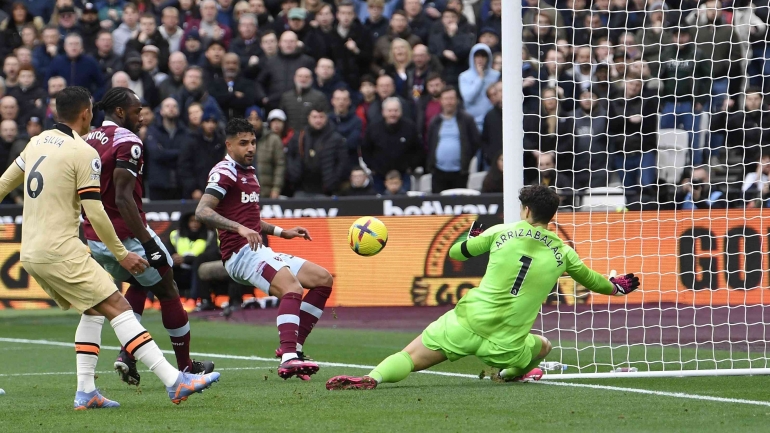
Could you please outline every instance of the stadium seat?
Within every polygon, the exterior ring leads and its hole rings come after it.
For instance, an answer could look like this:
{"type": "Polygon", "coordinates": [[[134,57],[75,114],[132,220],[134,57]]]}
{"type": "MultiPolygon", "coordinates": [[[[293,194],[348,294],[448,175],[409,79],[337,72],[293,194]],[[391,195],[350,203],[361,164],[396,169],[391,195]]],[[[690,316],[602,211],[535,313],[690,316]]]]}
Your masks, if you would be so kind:
{"type": "Polygon", "coordinates": [[[687,158],[689,145],[689,137],[687,131],[676,129],[660,129],[659,133],[657,159],[657,165],[660,179],[665,183],[676,184],[687,162],[687,158]]]}
{"type": "Polygon", "coordinates": [[[450,189],[442,191],[441,194],[442,196],[455,195],[480,195],[480,192],[476,190],[467,188],[453,188],[455,189],[450,189]]]}
{"type": "Polygon", "coordinates": [[[479,191],[482,189],[483,182],[487,174],[486,170],[485,171],[472,173],[469,176],[467,184],[467,188],[479,191]]]}
{"type": "Polygon", "coordinates": [[[479,157],[475,156],[471,159],[469,167],[469,173],[472,174],[478,172],[478,158],[479,157]]]}
{"type": "Polygon", "coordinates": [[[419,191],[429,194],[432,192],[432,175],[430,174],[425,174],[419,178],[419,184],[420,182],[419,191]]]}
{"type": "Polygon", "coordinates": [[[623,188],[619,187],[599,187],[588,189],[587,193],[580,197],[580,211],[613,211],[619,208],[625,208],[626,202],[623,188]]]}
{"type": "Polygon", "coordinates": [[[410,189],[411,187],[410,192],[417,191],[419,191],[419,187],[417,179],[414,175],[410,175],[410,183],[411,181],[410,189]]]}

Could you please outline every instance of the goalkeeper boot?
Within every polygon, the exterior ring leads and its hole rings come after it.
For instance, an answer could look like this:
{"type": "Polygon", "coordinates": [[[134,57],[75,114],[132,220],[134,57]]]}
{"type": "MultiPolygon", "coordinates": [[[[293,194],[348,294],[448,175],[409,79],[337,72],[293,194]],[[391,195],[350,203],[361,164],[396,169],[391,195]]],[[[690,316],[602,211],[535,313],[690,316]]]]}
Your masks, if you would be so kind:
{"type": "Polygon", "coordinates": [[[319,371],[319,367],[315,362],[298,358],[294,358],[281,363],[278,369],[278,374],[281,378],[286,379],[296,376],[303,380],[309,380],[309,376],[313,375],[319,371]],[[307,378],[303,378],[304,375],[307,378]]]}
{"type": "Polygon", "coordinates": [[[190,373],[198,375],[206,374],[210,373],[214,371],[215,365],[213,361],[200,361],[192,360],[192,368],[190,369],[190,373]]]}
{"type": "Polygon", "coordinates": [[[524,375],[508,378],[504,375],[506,370],[501,370],[498,374],[498,378],[506,382],[523,382],[521,383],[539,381],[543,375],[543,371],[539,368],[535,368],[524,375]]]}
{"type": "Polygon", "coordinates": [[[136,360],[130,356],[126,350],[122,348],[114,364],[114,368],[119,375],[122,381],[130,385],[139,385],[140,381],[140,376],[136,367],[136,360]]]}
{"type": "Polygon", "coordinates": [[[349,376],[337,376],[328,380],[326,384],[326,390],[371,390],[376,388],[379,382],[368,376],[359,377],[349,376]]]}
{"type": "Polygon", "coordinates": [[[95,409],[102,408],[116,408],[121,407],[119,403],[106,398],[101,395],[98,390],[95,390],[89,393],[81,391],[77,391],[74,401],[74,409],[77,410],[95,409]]]}
{"type": "Polygon", "coordinates": [[[167,387],[168,396],[174,404],[179,404],[183,401],[187,400],[189,396],[195,393],[199,393],[208,388],[214,383],[218,381],[220,377],[220,373],[216,372],[200,375],[190,373],[180,372],[177,380],[174,385],[167,387]]]}

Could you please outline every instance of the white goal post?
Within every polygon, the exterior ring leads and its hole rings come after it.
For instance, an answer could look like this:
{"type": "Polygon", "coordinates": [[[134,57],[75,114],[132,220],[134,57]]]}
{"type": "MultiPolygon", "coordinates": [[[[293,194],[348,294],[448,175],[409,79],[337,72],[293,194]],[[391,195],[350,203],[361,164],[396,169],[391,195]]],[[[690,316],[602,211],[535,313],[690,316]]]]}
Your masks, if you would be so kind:
{"type": "Polygon", "coordinates": [[[762,14],[750,1],[738,1],[727,11],[716,0],[700,0],[694,9],[679,10],[659,0],[525,0],[502,0],[504,206],[505,223],[519,220],[518,190],[525,184],[544,183],[555,186],[565,200],[552,228],[597,272],[634,272],[642,278],[642,289],[625,298],[592,294],[565,276],[545,304],[531,332],[548,337],[554,347],[544,380],[595,378],[668,377],[770,374],[768,347],[770,319],[770,217],[770,137],[770,97],[770,41],[767,11],[762,14]],[[535,78],[535,91],[529,79],[526,98],[524,70],[535,78]],[[558,101],[556,110],[542,104],[548,97],[558,101]],[[566,9],[569,4],[581,7],[578,11],[566,9]]]}

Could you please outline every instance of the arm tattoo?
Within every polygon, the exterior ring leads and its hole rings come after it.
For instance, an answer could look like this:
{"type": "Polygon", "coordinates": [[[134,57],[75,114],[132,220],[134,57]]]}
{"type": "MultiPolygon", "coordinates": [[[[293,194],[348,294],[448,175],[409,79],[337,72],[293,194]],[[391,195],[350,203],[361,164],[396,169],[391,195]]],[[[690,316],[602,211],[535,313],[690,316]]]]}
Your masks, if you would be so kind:
{"type": "Polygon", "coordinates": [[[237,232],[241,224],[235,222],[223,217],[214,211],[219,202],[217,198],[210,194],[204,194],[201,199],[196,210],[196,215],[197,219],[212,228],[234,232],[237,232]]]}
{"type": "Polygon", "coordinates": [[[271,235],[273,235],[275,228],[275,226],[264,221],[265,220],[260,220],[261,227],[261,232],[271,235]]]}

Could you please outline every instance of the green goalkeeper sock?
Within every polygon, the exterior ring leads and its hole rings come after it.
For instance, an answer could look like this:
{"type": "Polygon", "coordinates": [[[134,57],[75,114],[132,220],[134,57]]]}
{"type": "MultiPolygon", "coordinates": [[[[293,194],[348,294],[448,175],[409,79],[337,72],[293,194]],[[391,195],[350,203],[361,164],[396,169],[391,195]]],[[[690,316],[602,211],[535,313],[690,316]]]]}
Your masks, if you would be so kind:
{"type": "Polygon", "coordinates": [[[393,354],[384,360],[373,370],[367,375],[374,379],[379,383],[393,383],[398,382],[406,378],[412,371],[414,367],[414,364],[409,354],[403,351],[393,354]]]}

